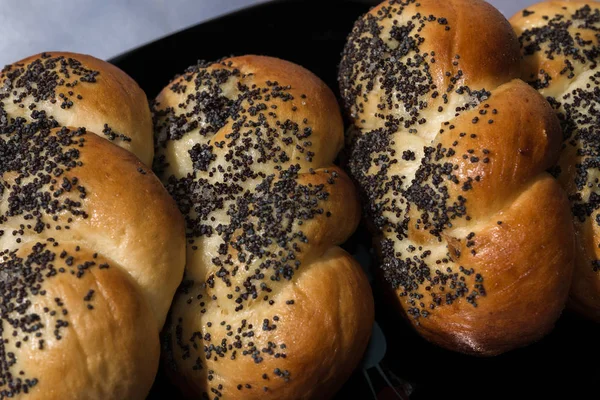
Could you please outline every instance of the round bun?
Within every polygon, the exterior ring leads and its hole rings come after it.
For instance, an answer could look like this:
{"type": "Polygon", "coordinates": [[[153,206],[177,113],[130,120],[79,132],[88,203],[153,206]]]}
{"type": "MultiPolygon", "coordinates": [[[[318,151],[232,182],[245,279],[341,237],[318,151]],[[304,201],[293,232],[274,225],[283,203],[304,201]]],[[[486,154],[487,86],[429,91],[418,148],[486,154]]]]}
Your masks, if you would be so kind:
{"type": "Polygon", "coordinates": [[[530,343],[548,333],[564,307],[572,274],[574,254],[574,235],[567,198],[557,182],[545,171],[556,162],[561,143],[560,124],[547,102],[534,90],[518,78],[520,71],[519,44],[508,22],[491,5],[479,0],[423,0],[402,2],[390,1],[380,4],[357,22],[345,47],[339,73],[340,86],[345,106],[354,125],[349,135],[350,168],[363,193],[366,218],[370,221],[382,260],[381,273],[399,306],[417,331],[427,339],[449,349],[472,354],[493,355],[530,343]]]}
{"type": "Polygon", "coordinates": [[[145,164],[150,166],[153,158],[152,123],[146,95],[132,78],[111,64],[88,55],[60,52],[52,52],[35,55],[5,67],[0,74],[0,79],[3,83],[2,93],[11,93],[10,101],[4,101],[4,109],[10,115],[18,115],[30,122],[35,120],[39,112],[43,112],[52,117],[62,126],[86,127],[88,131],[93,132],[132,152],[145,164]]]}
{"type": "Polygon", "coordinates": [[[563,143],[557,165],[552,170],[569,197],[577,238],[577,255],[569,304],[576,310],[589,318],[600,322],[600,167],[597,160],[600,156],[600,70],[598,66],[600,52],[598,32],[600,28],[600,6],[597,2],[585,1],[552,1],[531,6],[514,16],[511,22],[519,38],[523,60],[522,78],[532,85],[548,100],[560,119],[563,130],[563,143]]]}
{"type": "MultiPolygon", "coordinates": [[[[101,86],[116,87],[131,80],[109,64],[80,55],[45,54],[5,68],[2,75],[0,114],[0,253],[0,305],[1,327],[0,364],[0,397],[26,399],[144,399],[150,390],[160,359],[159,335],[177,287],[181,280],[185,263],[184,223],[176,205],[151,170],[132,153],[85,129],[86,123],[94,118],[86,102],[94,103],[100,110],[97,116],[109,109],[99,99],[107,94],[101,86]],[[66,109],[52,108],[61,101],[59,87],[75,77],[80,83],[73,88],[74,95],[85,93],[66,109]],[[99,72],[97,87],[82,78],[80,64],[91,65],[91,59],[99,72]],[[60,127],[66,121],[74,127],[60,127]],[[122,77],[114,83],[112,76],[122,77]],[[93,87],[100,88],[98,97],[93,87]]],[[[121,127],[120,113],[104,120],[110,126],[121,127]]],[[[150,116],[139,103],[137,114],[150,116]]],[[[130,92],[141,91],[131,83],[130,92]]],[[[128,142],[135,147],[140,138],[128,142]]]]}
{"type": "Polygon", "coordinates": [[[170,376],[188,398],[213,397],[228,399],[311,399],[332,397],[356,367],[366,347],[372,327],[374,308],[370,287],[362,269],[339,245],[353,233],[360,219],[358,199],[349,177],[332,163],[343,144],[343,126],[336,100],[329,88],[309,71],[286,61],[261,56],[244,56],[192,67],[162,90],[154,105],[156,144],[155,168],[186,218],[188,243],[186,273],[165,329],[165,359],[170,376]]]}

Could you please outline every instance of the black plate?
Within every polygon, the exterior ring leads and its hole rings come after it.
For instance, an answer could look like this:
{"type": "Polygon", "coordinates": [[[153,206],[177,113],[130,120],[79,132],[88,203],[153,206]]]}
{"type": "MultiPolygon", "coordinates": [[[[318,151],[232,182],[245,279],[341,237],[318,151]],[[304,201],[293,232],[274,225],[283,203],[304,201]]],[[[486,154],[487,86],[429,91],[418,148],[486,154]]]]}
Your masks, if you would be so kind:
{"type": "MultiPolygon", "coordinates": [[[[504,355],[492,358],[475,358],[442,350],[424,341],[401,320],[379,294],[381,290],[376,287],[377,319],[387,336],[388,350],[383,364],[395,375],[409,382],[414,390],[410,399],[467,398],[487,399],[492,398],[599,398],[597,386],[600,381],[600,327],[569,313],[562,316],[553,332],[540,342],[504,355]]],[[[215,60],[228,55],[261,54],[283,58],[300,64],[317,74],[333,89],[337,91],[336,74],[341,52],[347,35],[356,19],[368,10],[368,6],[358,1],[293,0],[277,2],[251,8],[189,28],[109,60],[131,75],[152,99],[172,78],[199,59],[215,60]]],[[[371,399],[370,390],[361,372],[357,370],[335,399],[371,399]]],[[[148,399],[176,399],[175,391],[160,373],[148,399]]],[[[344,246],[353,253],[360,243],[369,244],[369,235],[362,229],[344,246]]],[[[377,392],[387,384],[372,374],[377,392]]]]}

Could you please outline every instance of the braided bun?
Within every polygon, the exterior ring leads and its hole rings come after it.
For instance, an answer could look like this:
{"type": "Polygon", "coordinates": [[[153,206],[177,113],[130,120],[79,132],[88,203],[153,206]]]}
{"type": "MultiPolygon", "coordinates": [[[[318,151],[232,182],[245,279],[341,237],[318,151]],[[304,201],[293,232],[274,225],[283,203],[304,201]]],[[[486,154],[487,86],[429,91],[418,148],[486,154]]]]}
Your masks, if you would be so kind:
{"type": "Polygon", "coordinates": [[[574,235],[566,196],[556,181],[545,171],[555,163],[561,143],[559,123],[548,103],[524,82],[516,79],[520,73],[518,42],[508,22],[491,5],[479,0],[407,0],[383,2],[356,23],[345,48],[339,74],[341,92],[354,126],[349,135],[351,172],[363,191],[366,217],[371,223],[382,260],[381,273],[416,330],[426,338],[451,350],[491,356],[529,343],[549,332],[565,304],[571,277],[574,254],[574,235]]]}
{"type": "Polygon", "coordinates": [[[560,120],[563,130],[560,158],[552,171],[566,191],[570,201],[577,235],[577,256],[569,304],[582,314],[600,322],[600,183],[600,165],[598,161],[600,154],[600,70],[597,64],[600,59],[600,52],[598,32],[600,28],[600,4],[588,1],[551,1],[530,7],[512,18],[511,22],[518,36],[524,58],[522,77],[547,98],[560,120]]]}
{"type": "Polygon", "coordinates": [[[132,141],[115,137],[115,142],[147,159],[153,153],[144,128],[152,123],[144,94],[130,78],[111,65],[87,56],[64,53],[37,55],[5,68],[1,74],[0,105],[0,250],[2,254],[0,265],[0,334],[0,398],[47,399],[143,399],[149,391],[158,366],[160,345],[159,335],[175,291],[181,279],[185,260],[183,222],[174,203],[152,172],[133,154],[82,128],[68,128],[61,125],[101,129],[104,123],[132,141]]]}
{"type": "Polygon", "coordinates": [[[332,163],[343,143],[343,127],[335,97],[322,81],[303,68],[276,58],[245,56],[192,67],[166,87],[157,97],[154,109],[157,147],[154,167],[187,218],[187,265],[184,281],[174,302],[165,336],[166,358],[170,375],[189,399],[207,396],[228,399],[307,399],[332,397],[356,366],[366,348],[373,321],[373,300],[367,279],[351,256],[338,247],[356,228],[360,218],[358,200],[350,179],[332,163]]]}

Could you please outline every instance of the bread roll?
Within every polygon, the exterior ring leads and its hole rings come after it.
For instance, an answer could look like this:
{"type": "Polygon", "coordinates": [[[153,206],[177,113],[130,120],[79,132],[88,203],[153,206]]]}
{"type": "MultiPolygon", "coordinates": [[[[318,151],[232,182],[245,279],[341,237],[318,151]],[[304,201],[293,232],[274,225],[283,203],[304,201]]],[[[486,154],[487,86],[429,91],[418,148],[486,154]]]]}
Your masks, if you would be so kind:
{"type": "Polygon", "coordinates": [[[123,149],[84,128],[89,125],[100,130],[104,123],[132,140],[128,142],[116,137],[114,142],[147,158],[153,154],[145,130],[152,123],[145,95],[130,78],[113,66],[88,56],[66,53],[40,54],[6,67],[1,73],[0,104],[0,250],[2,254],[0,265],[0,335],[0,398],[35,399],[144,399],[149,391],[158,367],[160,348],[159,335],[175,291],[182,277],[185,260],[185,241],[183,220],[175,204],[151,170],[132,153],[123,149]]]}
{"type": "Polygon", "coordinates": [[[356,367],[366,347],[373,322],[373,298],[365,275],[350,255],[338,247],[356,229],[360,216],[358,199],[350,179],[332,162],[343,145],[343,125],[335,98],[327,86],[307,70],[291,63],[269,57],[245,56],[192,67],[162,90],[154,105],[156,144],[155,168],[185,216],[187,227],[187,263],[184,281],[174,301],[165,335],[165,358],[170,376],[188,398],[256,399],[323,399],[332,397],[356,367]]]}
{"type": "Polygon", "coordinates": [[[560,125],[549,104],[534,90],[520,79],[519,43],[507,20],[490,5],[480,0],[416,1],[386,1],[373,9],[356,23],[345,48],[339,72],[340,89],[353,126],[348,136],[351,172],[362,190],[366,218],[372,226],[381,259],[381,273],[399,306],[418,332],[432,342],[451,350],[480,355],[495,355],[535,341],[550,330],[564,307],[572,274],[574,254],[574,235],[567,198],[555,179],[545,171],[556,162],[561,144],[560,125]]]}
{"type": "Polygon", "coordinates": [[[570,305],[585,316],[600,322],[600,183],[600,165],[598,161],[600,154],[600,70],[597,66],[600,56],[598,32],[600,28],[600,6],[597,2],[585,1],[551,1],[531,6],[512,17],[511,22],[519,38],[523,60],[522,78],[546,97],[559,117],[563,131],[562,144],[559,161],[551,170],[568,194],[574,219],[577,241],[575,269],[570,296],[570,305]]]}

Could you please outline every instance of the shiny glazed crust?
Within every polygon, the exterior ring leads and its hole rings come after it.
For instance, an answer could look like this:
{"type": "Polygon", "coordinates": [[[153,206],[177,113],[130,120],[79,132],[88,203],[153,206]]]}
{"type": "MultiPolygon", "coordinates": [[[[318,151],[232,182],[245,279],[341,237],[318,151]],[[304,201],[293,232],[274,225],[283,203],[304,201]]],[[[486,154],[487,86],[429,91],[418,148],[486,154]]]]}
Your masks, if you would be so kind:
{"type": "Polygon", "coordinates": [[[5,84],[8,76],[12,83],[11,88],[17,91],[13,98],[21,98],[18,103],[4,101],[4,109],[11,115],[17,115],[32,120],[30,110],[21,108],[21,104],[28,106],[33,102],[36,106],[34,110],[43,111],[57,120],[61,126],[85,127],[89,131],[93,132],[132,152],[145,164],[150,166],[153,158],[152,124],[146,95],[132,78],[113,65],[88,55],[63,52],[50,52],[32,56],[5,67],[0,76],[0,80],[5,84]],[[19,84],[28,81],[37,88],[38,92],[27,90],[19,84]],[[50,96],[45,84],[50,82],[53,89],[50,96]]]}
{"type": "Polygon", "coordinates": [[[479,355],[495,355],[530,343],[548,333],[564,307],[572,274],[574,254],[574,235],[566,196],[556,181],[545,171],[555,163],[561,144],[560,125],[550,106],[538,93],[518,78],[520,74],[519,44],[510,26],[498,11],[483,1],[452,0],[448,1],[421,0],[417,1],[385,1],[357,22],[347,42],[339,72],[340,87],[347,111],[354,125],[348,134],[350,168],[363,193],[365,213],[377,237],[376,241],[382,260],[381,273],[401,309],[418,332],[432,342],[452,350],[479,355]]]}
{"type": "Polygon", "coordinates": [[[170,376],[189,399],[205,395],[227,399],[327,399],[337,391],[357,365],[367,345],[373,321],[373,298],[365,275],[351,256],[337,246],[348,238],[356,228],[361,214],[354,186],[344,172],[332,164],[343,143],[343,125],[335,98],[327,86],[310,72],[292,63],[269,57],[245,56],[192,67],[169,84],[158,96],[154,105],[156,144],[155,168],[186,217],[188,242],[186,275],[171,311],[171,320],[165,331],[165,359],[170,376]]]}
{"type": "Polygon", "coordinates": [[[89,124],[100,130],[99,120],[132,140],[112,139],[130,151],[150,148],[150,153],[137,153],[151,159],[152,145],[143,130],[151,124],[150,113],[142,91],[121,71],[103,61],[71,53],[46,53],[6,67],[1,74],[0,137],[0,222],[0,288],[1,294],[0,397],[24,399],[144,399],[149,391],[158,367],[160,348],[159,335],[176,289],[182,278],[185,261],[184,224],[177,207],[153,172],[133,154],[85,128],[89,124]]]}
{"type": "Polygon", "coordinates": [[[597,162],[600,152],[600,70],[597,66],[600,56],[598,33],[600,26],[600,7],[597,2],[583,1],[551,1],[531,6],[512,17],[511,22],[519,38],[523,60],[522,78],[533,86],[548,100],[560,119],[563,130],[563,143],[557,165],[552,170],[569,197],[577,236],[577,256],[569,305],[582,314],[600,323],[600,183],[600,167],[597,162]]]}

